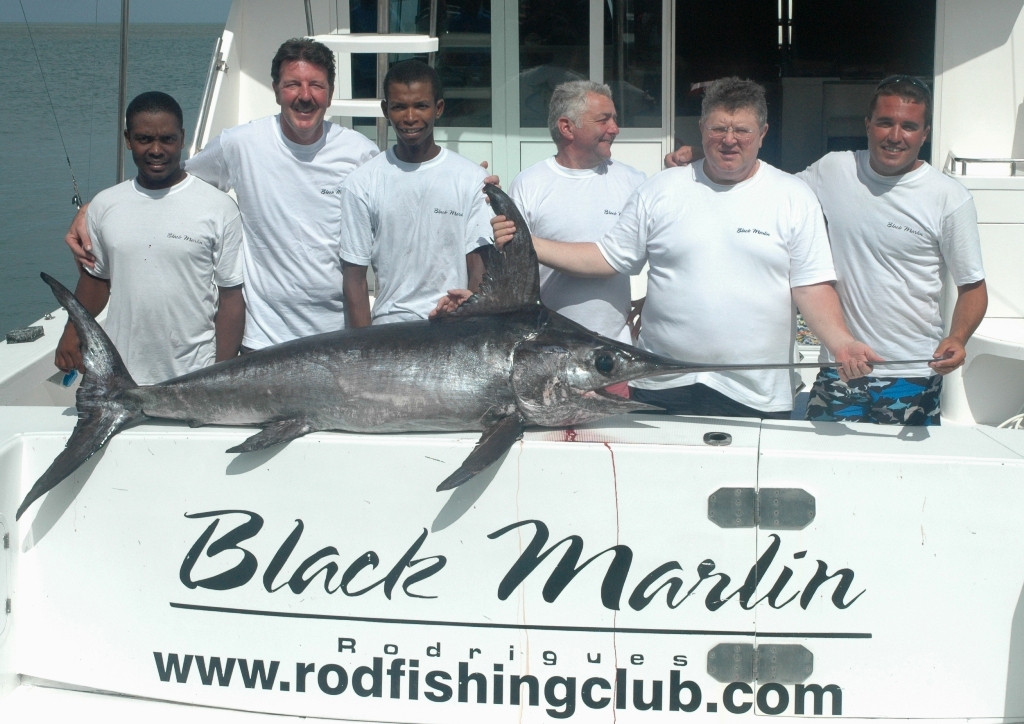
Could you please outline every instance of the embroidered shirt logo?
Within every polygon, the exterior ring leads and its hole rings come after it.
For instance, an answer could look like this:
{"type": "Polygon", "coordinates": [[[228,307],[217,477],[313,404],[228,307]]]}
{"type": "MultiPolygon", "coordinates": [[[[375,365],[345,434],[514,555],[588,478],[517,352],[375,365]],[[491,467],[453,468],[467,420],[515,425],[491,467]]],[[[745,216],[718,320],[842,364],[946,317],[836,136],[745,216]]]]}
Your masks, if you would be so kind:
{"type": "Polygon", "coordinates": [[[171,232],[167,232],[167,238],[178,239],[187,241],[191,243],[198,244],[202,244],[203,242],[186,234],[175,234],[171,232]]]}
{"type": "Polygon", "coordinates": [[[770,233],[759,229],[753,228],[746,228],[740,227],[736,229],[738,234],[746,233],[750,233],[759,235],[764,236],[770,236],[770,233]]]}
{"type": "Polygon", "coordinates": [[[908,232],[923,238],[925,236],[923,232],[917,229],[912,228],[908,226],[892,222],[887,223],[887,228],[889,228],[908,232]]]}
{"type": "Polygon", "coordinates": [[[445,210],[437,208],[434,208],[433,213],[441,215],[446,215],[459,217],[463,217],[464,213],[449,209],[450,210],[445,210]]]}

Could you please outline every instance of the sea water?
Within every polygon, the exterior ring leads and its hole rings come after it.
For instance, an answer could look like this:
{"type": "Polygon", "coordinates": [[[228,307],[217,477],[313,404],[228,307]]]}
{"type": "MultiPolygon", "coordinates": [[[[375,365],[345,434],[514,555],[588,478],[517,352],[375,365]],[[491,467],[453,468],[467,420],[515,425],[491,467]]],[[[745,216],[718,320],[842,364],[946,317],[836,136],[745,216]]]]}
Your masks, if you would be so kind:
{"type": "MultiPolygon", "coordinates": [[[[4,24],[0,24],[0,259],[0,338],[7,330],[29,324],[58,305],[38,274],[44,270],[73,289],[79,275],[63,239],[75,211],[71,175],[58,132],[58,124],[84,201],[115,183],[119,32],[118,25],[4,24]],[[39,55],[39,65],[33,52],[29,29],[39,55]],[[44,76],[53,108],[44,87],[44,76]]],[[[223,30],[221,25],[129,25],[128,98],[151,89],[171,94],[183,108],[187,139],[191,139],[216,38],[223,30]]],[[[135,175],[130,153],[125,152],[126,178],[135,175]]]]}

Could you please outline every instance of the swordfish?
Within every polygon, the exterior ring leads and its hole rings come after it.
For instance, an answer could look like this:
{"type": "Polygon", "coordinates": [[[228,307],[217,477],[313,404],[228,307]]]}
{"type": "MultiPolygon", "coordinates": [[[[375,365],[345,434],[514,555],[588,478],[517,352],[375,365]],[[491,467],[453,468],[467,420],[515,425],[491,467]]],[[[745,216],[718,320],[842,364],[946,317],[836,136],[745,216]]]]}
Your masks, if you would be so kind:
{"type": "Polygon", "coordinates": [[[285,342],[150,386],[137,386],[105,332],[67,289],[47,274],[42,275],[78,331],[86,374],[75,398],[79,419],[66,446],[29,491],[17,512],[17,518],[37,499],[65,479],[123,429],[148,417],[181,420],[193,425],[255,425],[263,429],[226,452],[245,453],[282,444],[312,432],[330,430],[363,433],[391,433],[437,431],[482,431],[479,441],[462,465],[437,486],[439,491],[458,487],[500,459],[530,425],[553,427],[573,426],[632,411],[659,409],[606,392],[609,385],[667,373],[814,366],[819,363],[759,365],[706,365],[673,360],[600,336],[544,307],[540,298],[538,262],[527,225],[511,199],[496,186],[484,187],[495,212],[515,221],[516,235],[500,250],[492,249],[480,291],[450,315],[436,319],[341,330],[285,342]]]}

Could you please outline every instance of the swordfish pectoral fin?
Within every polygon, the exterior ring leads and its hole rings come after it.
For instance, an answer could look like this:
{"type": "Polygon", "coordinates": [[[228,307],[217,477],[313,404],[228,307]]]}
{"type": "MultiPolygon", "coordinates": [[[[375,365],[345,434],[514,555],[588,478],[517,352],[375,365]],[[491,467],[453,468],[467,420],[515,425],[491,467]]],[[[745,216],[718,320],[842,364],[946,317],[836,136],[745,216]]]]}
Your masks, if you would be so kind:
{"type": "Polygon", "coordinates": [[[248,438],[242,443],[227,450],[228,453],[238,453],[251,452],[264,449],[278,444],[285,443],[315,431],[313,426],[306,419],[292,418],[271,423],[258,433],[248,438]]]}
{"type": "Polygon", "coordinates": [[[458,469],[441,483],[436,490],[440,492],[453,489],[469,481],[501,458],[523,434],[524,420],[518,415],[511,415],[500,420],[485,430],[474,449],[458,469]]]}

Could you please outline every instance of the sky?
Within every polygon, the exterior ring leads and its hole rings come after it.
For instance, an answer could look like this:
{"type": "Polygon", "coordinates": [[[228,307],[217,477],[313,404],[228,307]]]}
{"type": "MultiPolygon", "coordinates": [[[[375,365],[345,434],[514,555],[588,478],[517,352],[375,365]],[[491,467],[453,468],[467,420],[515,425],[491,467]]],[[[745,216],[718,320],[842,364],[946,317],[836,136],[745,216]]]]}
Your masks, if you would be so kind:
{"type": "MultiPolygon", "coordinates": [[[[24,22],[21,3],[30,23],[116,23],[120,21],[121,0],[19,0],[0,0],[0,22],[24,22]]],[[[130,23],[213,23],[224,24],[232,0],[130,0],[130,23]]]]}

